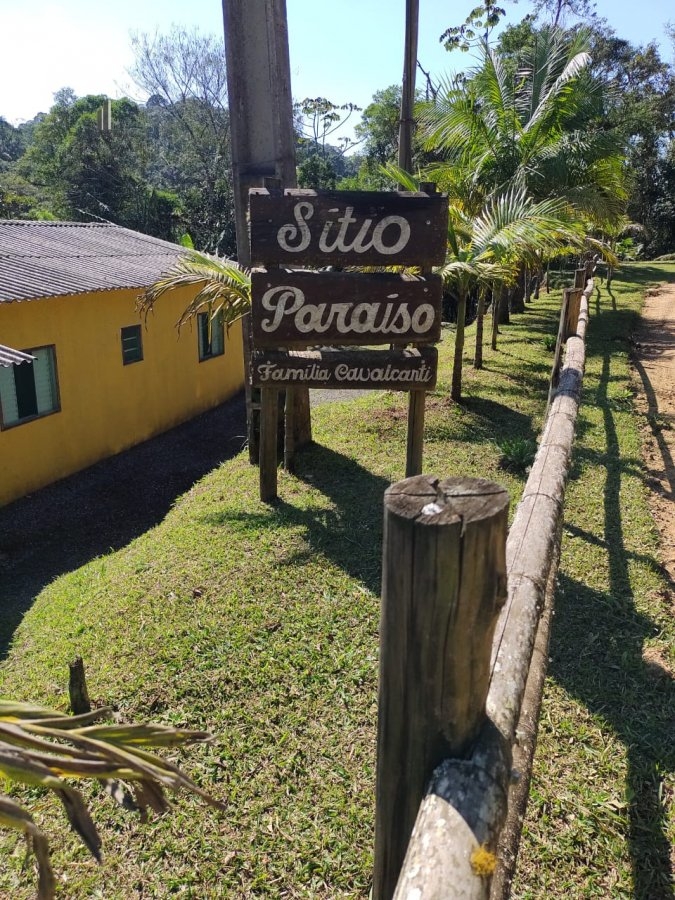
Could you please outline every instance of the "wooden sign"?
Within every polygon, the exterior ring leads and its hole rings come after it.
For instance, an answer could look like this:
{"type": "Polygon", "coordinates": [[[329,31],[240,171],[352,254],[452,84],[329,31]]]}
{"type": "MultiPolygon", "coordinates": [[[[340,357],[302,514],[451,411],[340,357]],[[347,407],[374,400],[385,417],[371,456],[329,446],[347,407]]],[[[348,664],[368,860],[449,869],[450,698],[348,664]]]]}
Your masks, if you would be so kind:
{"type": "Polygon", "coordinates": [[[287,270],[254,270],[251,278],[253,339],[255,347],[304,347],[320,345],[370,345],[400,343],[433,343],[440,340],[442,281],[438,275],[419,277],[388,273],[368,274],[287,270]]]}
{"type": "Polygon", "coordinates": [[[424,348],[419,350],[408,349],[387,351],[369,350],[347,351],[330,350],[318,351],[253,351],[251,360],[253,385],[261,388],[302,386],[310,388],[351,389],[381,389],[408,391],[433,389],[436,383],[437,369],[437,350],[433,348],[424,348]]]}
{"type": "Polygon", "coordinates": [[[253,189],[249,192],[252,264],[368,266],[377,265],[401,265],[425,267],[442,264],[445,260],[447,243],[448,199],[443,194],[414,192],[374,192],[253,189]]]}

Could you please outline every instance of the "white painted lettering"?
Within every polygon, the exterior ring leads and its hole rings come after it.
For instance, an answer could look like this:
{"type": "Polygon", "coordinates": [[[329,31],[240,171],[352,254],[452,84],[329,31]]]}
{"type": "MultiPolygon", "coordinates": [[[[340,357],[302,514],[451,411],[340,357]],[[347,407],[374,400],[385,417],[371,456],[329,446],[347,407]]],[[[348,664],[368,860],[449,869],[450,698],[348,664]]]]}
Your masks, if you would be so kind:
{"type": "Polygon", "coordinates": [[[377,225],[374,230],[372,240],[372,244],[378,252],[387,255],[395,254],[404,249],[410,238],[410,226],[407,220],[400,216],[393,215],[383,218],[377,225]],[[389,245],[385,245],[383,238],[385,230],[392,226],[399,226],[398,238],[394,244],[389,245]]]}
{"type": "Polygon", "coordinates": [[[296,224],[286,224],[279,229],[277,236],[279,246],[284,250],[295,253],[302,252],[308,248],[311,240],[311,231],[306,223],[314,215],[314,206],[309,202],[302,201],[296,204],[294,208],[294,215],[296,224]],[[293,246],[288,241],[296,241],[299,237],[299,242],[293,246]]]}

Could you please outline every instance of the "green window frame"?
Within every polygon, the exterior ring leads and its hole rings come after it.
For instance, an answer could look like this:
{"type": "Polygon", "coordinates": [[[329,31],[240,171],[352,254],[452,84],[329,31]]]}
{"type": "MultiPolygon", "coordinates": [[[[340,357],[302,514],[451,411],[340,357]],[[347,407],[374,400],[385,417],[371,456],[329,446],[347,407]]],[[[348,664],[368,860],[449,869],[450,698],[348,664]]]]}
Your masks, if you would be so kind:
{"type": "Polygon", "coordinates": [[[122,360],[124,365],[135,363],[143,360],[142,330],[140,325],[136,325],[126,326],[121,328],[121,338],[122,360]]]}
{"type": "Polygon", "coordinates": [[[0,427],[4,429],[16,426],[60,411],[60,402],[57,373],[55,345],[48,345],[36,348],[30,348],[22,351],[36,357],[32,363],[25,362],[7,367],[0,367],[0,427]]]}
{"type": "Polygon", "coordinates": [[[198,346],[199,360],[202,361],[223,355],[225,351],[224,325],[222,311],[219,311],[213,318],[208,312],[198,313],[197,318],[198,346]]]}

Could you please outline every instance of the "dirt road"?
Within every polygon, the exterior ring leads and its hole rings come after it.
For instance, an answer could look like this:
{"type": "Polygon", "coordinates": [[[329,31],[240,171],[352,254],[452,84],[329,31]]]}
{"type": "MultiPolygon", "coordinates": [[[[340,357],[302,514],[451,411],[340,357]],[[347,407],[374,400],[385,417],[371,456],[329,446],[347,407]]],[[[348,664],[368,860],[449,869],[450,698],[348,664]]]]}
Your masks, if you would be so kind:
{"type": "Polygon", "coordinates": [[[675,580],[675,456],[675,285],[670,284],[650,291],[646,296],[641,327],[635,336],[634,365],[638,390],[637,404],[646,417],[643,439],[644,453],[648,483],[651,489],[650,500],[652,511],[662,536],[663,562],[671,578],[675,580]]]}

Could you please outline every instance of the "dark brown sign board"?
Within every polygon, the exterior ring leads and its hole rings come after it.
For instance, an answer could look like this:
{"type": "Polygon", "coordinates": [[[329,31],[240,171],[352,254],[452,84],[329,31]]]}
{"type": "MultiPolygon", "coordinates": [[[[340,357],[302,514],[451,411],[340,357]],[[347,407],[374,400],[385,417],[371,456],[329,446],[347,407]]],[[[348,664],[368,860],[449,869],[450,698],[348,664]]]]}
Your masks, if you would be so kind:
{"type": "Polygon", "coordinates": [[[448,197],[439,193],[401,192],[282,190],[252,189],[249,193],[252,265],[284,264],[292,266],[385,266],[400,265],[422,267],[441,265],[446,258],[448,214],[448,197]]]}
{"type": "Polygon", "coordinates": [[[251,361],[253,385],[260,388],[302,386],[310,388],[347,389],[381,389],[407,391],[416,390],[430,390],[435,387],[437,374],[437,348],[423,348],[385,351],[371,350],[341,351],[337,350],[305,351],[253,351],[251,361]]]}
{"type": "Polygon", "coordinates": [[[365,274],[274,269],[253,271],[251,280],[253,341],[256,347],[305,347],[321,345],[370,345],[400,343],[434,343],[440,340],[442,281],[438,275],[420,277],[389,273],[365,274]]]}

